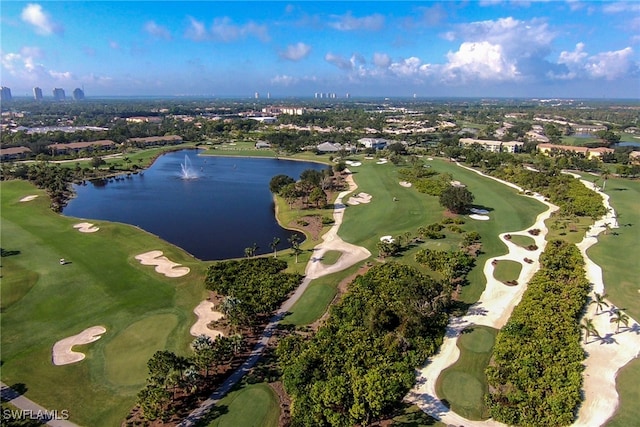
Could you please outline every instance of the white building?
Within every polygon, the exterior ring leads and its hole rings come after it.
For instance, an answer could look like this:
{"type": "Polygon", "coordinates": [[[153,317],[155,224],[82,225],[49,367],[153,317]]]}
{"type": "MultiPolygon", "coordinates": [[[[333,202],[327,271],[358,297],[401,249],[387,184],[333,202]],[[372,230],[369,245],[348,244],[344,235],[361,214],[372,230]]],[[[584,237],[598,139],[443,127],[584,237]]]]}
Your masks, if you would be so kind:
{"type": "Polygon", "coordinates": [[[520,151],[524,144],[523,142],[513,141],[507,141],[507,142],[491,140],[482,140],[470,138],[460,138],[460,144],[464,146],[471,146],[475,144],[480,145],[484,150],[492,152],[503,152],[514,153],[520,151]]]}

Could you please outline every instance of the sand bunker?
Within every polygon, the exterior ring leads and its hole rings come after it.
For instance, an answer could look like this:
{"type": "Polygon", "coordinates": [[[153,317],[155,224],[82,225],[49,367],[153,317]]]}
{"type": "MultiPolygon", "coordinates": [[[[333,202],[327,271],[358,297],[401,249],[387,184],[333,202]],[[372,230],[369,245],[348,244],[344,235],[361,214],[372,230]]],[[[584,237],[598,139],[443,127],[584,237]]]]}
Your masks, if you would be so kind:
{"type": "Polygon", "coordinates": [[[39,196],[37,195],[29,195],[27,196],[26,196],[21,199],[20,198],[20,202],[28,202],[33,200],[39,196]]]}
{"type": "Polygon", "coordinates": [[[347,164],[347,165],[357,167],[362,165],[362,163],[357,161],[354,161],[348,160],[344,162],[347,164]]]}
{"type": "Polygon", "coordinates": [[[412,183],[406,181],[403,181],[399,182],[400,185],[404,187],[411,187],[412,185],[412,183]]]}
{"type": "Polygon", "coordinates": [[[387,243],[391,243],[395,242],[395,239],[390,235],[386,235],[381,237],[380,236],[380,241],[383,242],[387,243]]]}
{"type": "Polygon", "coordinates": [[[82,345],[90,343],[100,339],[102,334],[106,333],[106,329],[102,326],[96,326],[85,329],[79,334],[61,340],[55,343],[52,350],[52,360],[53,364],[59,366],[79,362],[85,358],[85,354],[83,353],[73,351],[71,347],[78,345],[82,345]]]}
{"type": "Polygon", "coordinates": [[[486,215],[470,214],[472,215],[469,215],[470,218],[475,220],[486,221],[490,219],[490,217],[486,215]]]}
{"type": "Polygon", "coordinates": [[[356,195],[349,198],[347,202],[349,205],[353,205],[364,204],[370,203],[372,196],[366,193],[360,193],[356,195]]]}
{"type": "Polygon", "coordinates": [[[378,164],[386,164],[388,162],[387,159],[382,158],[380,159],[375,163],[378,164]]]}
{"type": "Polygon", "coordinates": [[[143,265],[147,265],[156,266],[155,271],[168,277],[180,277],[189,273],[190,269],[187,267],[181,267],[181,264],[170,261],[167,257],[163,256],[163,251],[156,250],[137,255],[135,259],[139,260],[143,265]]]}
{"type": "Polygon", "coordinates": [[[467,186],[463,184],[459,181],[455,180],[454,181],[450,181],[450,184],[455,187],[459,187],[463,188],[467,186]]]}
{"type": "Polygon", "coordinates": [[[195,324],[190,328],[190,335],[195,336],[206,335],[213,339],[217,338],[219,336],[224,335],[222,331],[211,329],[207,326],[210,322],[216,321],[224,317],[222,313],[214,310],[214,305],[211,301],[205,300],[198,304],[193,311],[198,318],[195,324]]]}
{"type": "Polygon", "coordinates": [[[84,223],[80,223],[73,225],[73,227],[84,233],[91,233],[95,232],[99,230],[99,227],[95,227],[93,223],[82,222],[84,223]]]}

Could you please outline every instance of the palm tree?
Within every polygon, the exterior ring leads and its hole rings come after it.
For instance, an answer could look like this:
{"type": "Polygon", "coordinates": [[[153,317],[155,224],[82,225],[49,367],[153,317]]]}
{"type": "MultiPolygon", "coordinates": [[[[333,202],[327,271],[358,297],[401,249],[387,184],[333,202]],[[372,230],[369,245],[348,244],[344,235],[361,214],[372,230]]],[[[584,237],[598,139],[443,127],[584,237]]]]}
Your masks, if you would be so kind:
{"type": "Polygon", "coordinates": [[[624,313],[620,310],[616,308],[613,312],[612,316],[610,319],[610,323],[616,323],[617,327],[616,330],[616,334],[619,333],[619,327],[620,323],[623,323],[627,328],[630,319],[629,316],[624,313]]]}
{"type": "Polygon", "coordinates": [[[289,239],[288,237],[288,241],[291,245],[295,256],[295,261],[297,264],[298,260],[298,255],[302,252],[300,248],[300,238],[298,234],[293,234],[289,239]]]}
{"type": "Polygon", "coordinates": [[[278,246],[280,242],[280,238],[276,237],[274,237],[272,242],[270,244],[271,249],[274,251],[274,258],[278,257],[277,256],[277,246],[278,246]]]}
{"type": "Polygon", "coordinates": [[[585,344],[587,343],[589,336],[593,335],[598,337],[600,336],[594,324],[592,319],[585,318],[582,324],[580,324],[580,328],[584,330],[585,332],[585,344]]]}
{"type": "Polygon", "coordinates": [[[604,191],[606,186],[607,181],[609,177],[609,175],[608,171],[604,171],[601,175],[601,176],[603,180],[603,184],[601,190],[604,191]]]}
{"type": "Polygon", "coordinates": [[[609,296],[605,293],[603,294],[595,293],[594,294],[594,299],[589,303],[592,304],[596,304],[596,315],[601,310],[603,306],[609,307],[609,304],[604,300],[609,296]]]}

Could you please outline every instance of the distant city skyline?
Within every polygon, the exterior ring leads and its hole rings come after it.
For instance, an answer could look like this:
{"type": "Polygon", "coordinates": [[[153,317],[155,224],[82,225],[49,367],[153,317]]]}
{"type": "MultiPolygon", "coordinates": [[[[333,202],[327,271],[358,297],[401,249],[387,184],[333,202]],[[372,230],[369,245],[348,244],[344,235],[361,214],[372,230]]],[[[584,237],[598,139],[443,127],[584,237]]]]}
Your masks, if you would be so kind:
{"type": "Polygon", "coordinates": [[[335,94],[339,97],[419,97],[640,98],[640,2],[552,1],[484,1],[342,2],[307,1],[299,2],[206,2],[88,2],[76,1],[34,2],[3,1],[1,23],[1,85],[11,88],[14,97],[33,96],[35,86],[50,94],[54,88],[83,88],[89,97],[114,96],[196,96],[257,98],[313,97],[317,94],[335,94]]]}

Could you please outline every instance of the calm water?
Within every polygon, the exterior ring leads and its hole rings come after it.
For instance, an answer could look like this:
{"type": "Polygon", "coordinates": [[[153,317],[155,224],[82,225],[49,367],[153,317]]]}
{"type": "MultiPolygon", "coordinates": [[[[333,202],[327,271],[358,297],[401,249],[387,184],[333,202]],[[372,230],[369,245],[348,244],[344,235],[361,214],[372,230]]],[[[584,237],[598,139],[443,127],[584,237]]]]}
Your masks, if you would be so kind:
{"type": "Polygon", "coordinates": [[[78,194],[64,209],[64,215],[82,218],[121,222],[138,226],[184,249],[201,260],[217,260],[244,256],[244,249],[255,243],[259,246],[258,254],[271,252],[269,245],[275,236],[281,239],[278,249],[288,248],[287,238],[293,233],[280,227],[275,218],[272,196],[269,190],[269,182],[274,175],[285,174],[298,179],[301,172],[307,169],[323,170],[326,166],[314,163],[271,159],[240,158],[197,156],[196,151],[190,150],[163,155],[142,175],[133,175],[129,178],[110,182],[103,186],[90,183],[73,187],[78,194]],[[197,179],[185,180],[181,178],[181,164],[185,163],[185,155],[190,159],[191,171],[198,175],[197,179]]]}

